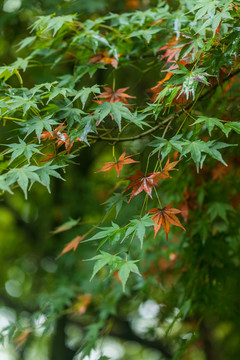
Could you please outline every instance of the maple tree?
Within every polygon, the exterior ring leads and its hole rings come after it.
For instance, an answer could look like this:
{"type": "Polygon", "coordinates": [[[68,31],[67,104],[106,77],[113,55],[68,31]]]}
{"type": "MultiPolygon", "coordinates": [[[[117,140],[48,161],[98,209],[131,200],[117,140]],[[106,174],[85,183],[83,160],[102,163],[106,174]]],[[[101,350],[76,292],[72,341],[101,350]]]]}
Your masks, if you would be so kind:
{"type": "MultiPolygon", "coordinates": [[[[238,360],[240,350],[238,336],[239,270],[239,193],[240,180],[239,134],[239,95],[240,2],[224,0],[137,1],[97,0],[46,4],[46,16],[27,0],[22,0],[39,16],[34,19],[22,8],[16,21],[20,23],[29,19],[22,32],[16,31],[15,47],[5,55],[0,68],[0,121],[1,129],[0,186],[1,196],[0,217],[1,257],[6,259],[0,301],[5,306],[15,308],[0,339],[8,343],[15,359],[30,360],[32,343],[37,348],[39,333],[45,340],[42,359],[61,360],[97,358],[103,360],[116,356],[108,353],[107,339],[116,339],[120,359],[238,360]],[[140,344],[132,349],[128,341],[140,344]]],[[[8,1],[4,1],[4,10],[14,24],[8,1]]],[[[6,45],[0,41],[0,57],[6,45]]]]}

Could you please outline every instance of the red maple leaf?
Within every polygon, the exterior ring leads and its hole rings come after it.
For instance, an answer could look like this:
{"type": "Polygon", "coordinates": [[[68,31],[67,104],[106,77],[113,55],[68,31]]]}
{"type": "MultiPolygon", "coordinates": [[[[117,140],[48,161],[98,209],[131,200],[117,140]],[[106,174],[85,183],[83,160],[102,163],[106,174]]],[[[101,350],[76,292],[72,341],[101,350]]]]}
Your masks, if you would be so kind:
{"type": "Polygon", "coordinates": [[[140,170],[136,170],[137,174],[135,174],[126,179],[126,180],[130,180],[131,182],[128,186],[124,191],[124,192],[131,188],[132,188],[132,192],[129,201],[130,202],[133,197],[144,191],[152,198],[152,188],[159,185],[156,184],[162,179],[170,178],[169,171],[176,170],[175,166],[180,160],[169,163],[169,157],[162,171],[151,173],[146,174],[148,175],[144,175],[140,170]]]}
{"type": "Polygon", "coordinates": [[[133,197],[144,191],[152,198],[152,188],[159,185],[156,184],[164,177],[162,177],[162,173],[160,172],[149,173],[146,175],[141,171],[136,169],[137,174],[135,174],[126,179],[126,180],[130,180],[131,182],[128,186],[124,191],[124,192],[131,188],[132,188],[132,192],[130,198],[128,202],[130,202],[133,197]]]}
{"type": "Polygon", "coordinates": [[[123,167],[123,165],[134,163],[138,163],[140,161],[136,161],[130,158],[133,156],[138,155],[138,154],[131,155],[127,156],[125,156],[126,152],[125,150],[119,158],[117,162],[108,162],[104,163],[103,167],[99,170],[94,173],[101,172],[107,172],[107,175],[111,170],[113,168],[116,170],[117,174],[117,175],[119,178],[119,174],[123,167]]]}
{"type": "Polygon", "coordinates": [[[97,97],[103,100],[95,100],[95,102],[102,104],[102,102],[108,102],[112,103],[117,102],[123,102],[128,107],[130,107],[127,98],[135,98],[135,96],[128,95],[128,94],[124,92],[130,87],[120,88],[115,91],[109,87],[103,87],[105,91],[101,93],[101,94],[97,97]]]}
{"type": "Polygon", "coordinates": [[[41,135],[40,136],[40,137],[42,140],[43,141],[55,139],[57,136],[57,134],[61,133],[61,129],[64,125],[64,123],[61,124],[55,129],[49,132],[50,131],[43,131],[41,135]]]}
{"type": "Polygon", "coordinates": [[[181,225],[181,224],[179,220],[175,214],[180,213],[181,213],[181,210],[176,209],[170,207],[174,204],[172,203],[161,209],[159,208],[153,208],[145,212],[154,215],[150,218],[157,224],[154,227],[155,233],[154,237],[155,239],[156,235],[162,226],[166,235],[166,239],[168,239],[168,236],[170,228],[170,224],[180,227],[184,230],[186,229],[181,225]]]}
{"type": "Polygon", "coordinates": [[[182,48],[180,45],[180,47],[176,47],[179,42],[181,40],[176,38],[178,37],[174,36],[166,43],[168,44],[164,46],[159,49],[158,51],[161,51],[166,50],[164,55],[160,58],[162,59],[166,58],[167,60],[165,64],[166,66],[169,62],[173,62],[177,60],[179,56],[180,52],[182,48]]]}
{"type": "Polygon", "coordinates": [[[86,235],[80,236],[79,235],[77,236],[65,246],[61,252],[57,257],[56,259],[58,259],[60,257],[64,254],[72,250],[75,251],[76,251],[77,248],[80,242],[84,239],[86,235]]]}
{"type": "Polygon", "coordinates": [[[42,141],[51,140],[56,140],[55,143],[57,144],[57,148],[62,147],[60,146],[64,145],[68,155],[70,155],[69,154],[74,142],[70,140],[67,133],[65,132],[61,132],[61,130],[64,125],[64,122],[57,127],[57,128],[52,131],[43,131],[40,137],[42,141]]]}

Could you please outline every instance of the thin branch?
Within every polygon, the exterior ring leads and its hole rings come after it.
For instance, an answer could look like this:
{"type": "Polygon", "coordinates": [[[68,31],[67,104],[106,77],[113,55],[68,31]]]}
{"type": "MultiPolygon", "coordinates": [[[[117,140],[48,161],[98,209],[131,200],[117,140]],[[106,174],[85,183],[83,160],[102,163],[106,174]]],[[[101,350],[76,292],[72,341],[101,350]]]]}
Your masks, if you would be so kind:
{"type": "MultiPolygon", "coordinates": [[[[191,108],[195,101],[193,101],[190,103],[185,107],[181,109],[174,114],[164,120],[158,124],[154,127],[146,131],[134,136],[130,137],[119,138],[117,137],[108,138],[103,136],[93,136],[89,135],[90,140],[91,139],[95,139],[97,141],[105,141],[119,143],[117,142],[131,141],[136,140],[151,134],[155,132],[157,130],[163,125],[167,123],[169,123],[169,124],[165,130],[168,130],[168,128],[171,122],[178,117],[179,117],[190,108],[191,108]]],[[[223,80],[224,83],[234,76],[240,73],[240,69],[239,69],[228,76],[223,80]]],[[[205,93],[199,96],[198,100],[201,100],[209,94],[209,88],[205,93]]],[[[219,85],[217,84],[211,88],[211,91],[216,89],[219,85]]]]}
{"type": "Polygon", "coordinates": [[[163,125],[171,120],[172,120],[172,116],[171,116],[161,122],[154,127],[144,132],[137,135],[131,137],[117,138],[110,138],[98,136],[93,136],[89,135],[89,139],[90,138],[98,140],[109,141],[119,142],[136,140],[151,134],[157,130],[163,125]]]}

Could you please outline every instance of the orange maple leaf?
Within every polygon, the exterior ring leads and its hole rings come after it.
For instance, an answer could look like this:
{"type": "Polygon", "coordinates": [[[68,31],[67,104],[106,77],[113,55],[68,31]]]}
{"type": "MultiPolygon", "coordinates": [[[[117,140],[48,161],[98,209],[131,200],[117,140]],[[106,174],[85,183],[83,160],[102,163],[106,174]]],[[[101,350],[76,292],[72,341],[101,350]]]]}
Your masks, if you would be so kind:
{"type": "Polygon", "coordinates": [[[156,83],[158,84],[153,87],[149,89],[147,89],[147,92],[151,92],[153,93],[152,100],[153,101],[155,101],[156,100],[158,95],[163,89],[163,88],[162,84],[166,81],[170,79],[173,74],[174,73],[168,72],[164,78],[160,81],[159,81],[156,83]]]}
{"type": "Polygon", "coordinates": [[[101,172],[107,172],[107,175],[111,170],[113,168],[116,170],[118,178],[119,176],[119,174],[123,167],[123,165],[134,163],[138,163],[140,161],[136,161],[130,158],[133,156],[139,155],[137,154],[126,156],[125,157],[126,152],[125,150],[119,158],[118,161],[114,162],[108,162],[104,163],[103,167],[99,170],[94,173],[101,172]]]}
{"type": "Polygon", "coordinates": [[[154,215],[150,218],[157,224],[153,226],[155,231],[154,239],[162,226],[166,235],[166,239],[168,239],[168,236],[170,228],[170,224],[180,227],[184,230],[186,229],[181,225],[181,224],[179,220],[175,214],[180,213],[181,213],[181,210],[176,209],[170,207],[174,204],[172,203],[161,209],[159,208],[153,208],[145,212],[154,215]]]}
{"type": "MultiPolygon", "coordinates": [[[[178,64],[174,64],[167,70],[169,71],[166,75],[162,80],[157,82],[157,85],[156,85],[146,91],[151,92],[153,93],[152,98],[152,102],[156,101],[157,98],[159,93],[163,90],[163,83],[170,79],[173,75],[173,73],[168,70],[171,70],[179,68],[178,64]]],[[[174,98],[172,102],[176,104],[186,104],[188,101],[185,93],[183,93],[180,95],[182,88],[181,86],[176,96],[174,98]]],[[[187,63],[186,61],[182,60],[179,61],[180,64],[185,66],[187,63]]]]}
{"type": "MultiPolygon", "coordinates": [[[[108,64],[112,65],[116,70],[118,66],[118,61],[116,57],[109,57],[109,55],[107,51],[102,51],[104,52],[98,52],[90,59],[89,63],[102,63],[108,65],[108,64]]],[[[120,55],[122,54],[118,54],[118,57],[122,56],[120,55]]]]}
{"type": "Polygon", "coordinates": [[[63,255],[68,252],[72,250],[75,252],[80,242],[84,239],[86,235],[80,236],[78,235],[63,248],[62,252],[58,255],[56,259],[60,258],[63,255]]]}
{"type": "Polygon", "coordinates": [[[169,176],[169,171],[177,170],[177,171],[179,170],[175,168],[175,167],[180,160],[175,161],[170,163],[169,157],[168,159],[162,171],[161,170],[162,176],[162,178],[168,178],[170,177],[171,178],[170,174],[169,176]]]}

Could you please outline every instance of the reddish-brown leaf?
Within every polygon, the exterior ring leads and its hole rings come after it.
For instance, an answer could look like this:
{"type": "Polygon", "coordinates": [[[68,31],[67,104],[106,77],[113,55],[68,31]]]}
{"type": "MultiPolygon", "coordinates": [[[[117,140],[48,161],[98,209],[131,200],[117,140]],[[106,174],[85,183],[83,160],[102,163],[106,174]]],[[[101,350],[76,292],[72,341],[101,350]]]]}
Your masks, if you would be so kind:
{"type": "Polygon", "coordinates": [[[223,180],[223,176],[227,175],[231,170],[232,167],[230,163],[227,167],[221,163],[218,162],[214,169],[212,171],[212,177],[213,181],[214,181],[218,180],[216,179],[223,180]]]}
{"type": "Polygon", "coordinates": [[[74,142],[69,139],[71,138],[69,138],[67,133],[58,133],[57,135],[57,139],[55,143],[57,144],[57,148],[62,147],[60,146],[64,145],[68,155],[69,155],[69,154],[74,143],[74,142]]]}
{"type": "Polygon", "coordinates": [[[168,236],[170,228],[170,224],[180,227],[184,230],[186,229],[181,225],[181,224],[179,220],[175,214],[180,213],[181,213],[181,211],[177,209],[170,207],[174,204],[172,203],[161,209],[157,208],[153,208],[147,211],[146,212],[154,215],[150,218],[157,224],[154,227],[155,233],[154,238],[157,234],[161,227],[163,227],[163,229],[166,235],[166,239],[168,239],[168,236]]]}
{"type": "Polygon", "coordinates": [[[84,239],[86,235],[80,236],[78,235],[63,248],[62,252],[58,255],[56,259],[60,258],[63,255],[68,252],[72,250],[75,252],[80,242],[84,239]]]}
{"type": "Polygon", "coordinates": [[[98,103],[107,102],[113,103],[116,102],[123,102],[128,107],[130,107],[128,102],[127,98],[135,98],[135,96],[128,95],[128,94],[124,92],[130,87],[120,88],[115,91],[109,87],[103,87],[105,91],[101,93],[101,94],[97,97],[103,100],[95,100],[95,102],[100,102],[98,103]]]}
{"type": "Polygon", "coordinates": [[[64,125],[64,122],[57,127],[57,128],[50,132],[44,130],[40,136],[40,137],[42,141],[51,140],[55,140],[57,147],[58,148],[64,145],[68,155],[70,155],[69,154],[74,142],[70,140],[67,133],[65,132],[61,132],[61,130],[64,125]]]}
{"type": "Polygon", "coordinates": [[[61,135],[61,130],[64,125],[64,123],[61,124],[55,129],[49,132],[50,131],[43,131],[41,135],[40,136],[40,137],[42,140],[43,141],[56,139],[57,138],[60,133],[61,135]]]}
{"type": "Polygon", "coordinates": [[[190,209],[191,211],[197,208],[199,208],[199,205],[197,201],[197,194],[196,192],[191,190],[188,188],[186,188],[183,194],[184,198],[184,201],[180,202],[178,205],[182,213],[183,214],[181,214],[185,222],[186,224],[187,222],[189,217],[189,213],[190,209]]]}
{"type": "Polygon", "coordinates": [[[182,214],[182,216],[185,222],[187,223],[189,214],[189,206],[188,201],[183,202],[179,203],[178,207],[179,206],[180,207],[182,214]]]}
{"type": "Polygon", "coordinates": [[[152,199],[152,190],[155,186],[159,186],[157,184],[163,177],[162,173],[161,172],[149,173],[146,175],[141,171],[140,170],[136,170],[137,174],[135,174],[126,179],[126,180],[130,180],[131,182],[128,186],[124,191],[124,192],[131,188],[132,188],[131,197],[130,195],[129,203],[133,197],[139,194],[143,191],[145,191],[152,199]]]}
{"type": "Polygon", "coordinates": [[[101,172],[107,172],[107,175],[113,168],[116,170],[117,174],[118,178],[121,170],[122,170],[123,166],[124,165],[133,163],[137,163],[140,161],[136,161],[130,158],[133,156],[139,155],[137,154],[126,156],[125,157],[126,152],[125,150],[119,158],[117,162],[108,162],[104,163],[103,167],[99,170],[94,173],[101,172]]]}
{"type": "Polygon", "coordinates": [[[164,46],[159,49],[158,51],[161,51],[166,50],[164,55],[160,58],[163,59],[167,59],[165,65],[169,63],[169,62],[173,62],[177,60],[178,58],[182,47],[178,47],[176,46],[179,42],[181,40],[176,38],[178,37],[174,36],[166,43],[168,44],[164,46]]]}
{"type": "Polygon", "coordinates": [[[140,2],[137,0],[126,0],[125,3],[125,7],[128,9],[136,9],[140,7],[140,2]]]}

